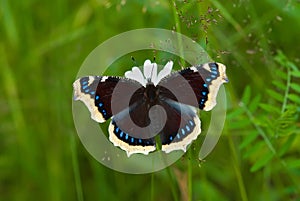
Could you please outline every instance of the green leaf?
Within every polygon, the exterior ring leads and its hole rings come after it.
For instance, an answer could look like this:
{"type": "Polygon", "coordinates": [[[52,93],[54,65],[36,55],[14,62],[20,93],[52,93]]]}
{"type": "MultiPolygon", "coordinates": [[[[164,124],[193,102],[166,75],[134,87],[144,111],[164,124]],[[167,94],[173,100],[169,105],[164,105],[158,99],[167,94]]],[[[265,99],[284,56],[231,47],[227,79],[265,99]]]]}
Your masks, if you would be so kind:
{"type": "Polygon", "coordinates": [[[233,119],[237,117],[240,117],[244,112],[244,110],[240,107],[228,113],[226,118],[229,119],[233,119]]]}
{"type": "Polygon", "coordinates": [[[268,128],[272,128],[273,126],[273,120],[272,116],[274,116],[274,114],[269,112],[268,113],[269,114],[268,116],[260,117],[259,121],[257,122],[256,123],[257,126],[265,127],[266,129],[268,128]]]}
{"type": "Polygon", "coordinates": [[[244,129],[248,126],[251,125],[251,121],[247,118],[243,118],[243,119],[236,121],[229,122],[231,123],[227,126],[231,129],[244,129]]]}
{"type": "Polygon", "coordinates": [[[278,77],[284,80],[287,80],[288,75],[287,74],[287,73],[280,70],[276,70],[278,71],[275,71],[276,77],[278,77]]]}
{"type": "Polygon", "coordinates": [[[283,90],[287,89],[286,88],[285,84],[284,84],[281,82],[277,80],[273,80],[275,81],[272,81],[272,84],[279,89],[283,90]]]}
{"type": "Polygon", "coordinates": [[[249,85],[247,86],[246,87],[243,94],[242,98],[242,102],[246,105],[248,105],[249,101],[250,101],[251,93],[251,89],[249,85]]]}
{"type": "Polygon", "coordinates": [[[289,94],[288,97],[288,99],[298,104],[300,104],[300,99],[299,95],[293,94],[289,94]]]}
{"type": "Polygon", "coordinates": [[[276,61],[283,66],[283,67],[288,68],[295,70],[298,70],[297,66],[292,62],[280,51],[278,51],[276,56],[275,57],[275,61],[276,61]]]}
{"type": "Polygon", "coordinates": [[[277,53],[274,59],[276,60],[274,61],[276,61],[280,64],[285,66],[286,64],[287,57],[286,59],[286,57],[280,49],[278,52],[277,50],[277,53]]]}
{"type": "Polygon", "coordinates": [[[286,162],[287,166],[290,168],[295,169],[299,169],[300,167],[300,160],[298,158],[294,158],[292,159],[291,159],[287,161],[286,162]]]}
{"type": "Polygon", "coordinates": [[[289,136],[287,140],[282,144],[284,145],[281,145],[279,150],[278,153],[279,156],[283,156],[289,149],[293,143],[296,137],[296,135],[293,135],[289,136]]]}
{"type": "Polygon", "coordinates": [[[256,130],[252,130],[254,131],[249,132],[245,138],[239,146],[240,149],[242,149],[246,147],[256,139],[256,138],[259,134],[256,130]]]}
{"type": "Polygon", "coordinates": [[[260,109],[261,108],[268,113],[273,113],[280,114],[281,112],[281,110],[280,112],[281,108],[277,107],[274,106],[269,104],[268,104],[263,103],[259,104],[260,109]]]}
{"type": "Polygon", "coordinates": [[[267,93],[273,98],[281,103],[283,102],[284,98],[285,97],[281,94],[273,90],[267,89],[267,93]]]}
{"type": "Polygon", "coordinates": [[[300,85],[295,83],[291,83],[290,85],[292,89],[299,93],[300,93],[300,85]]]}
{"type": "Polygon", "coordinates": [[[259,150],[262,150],[263,147],[265,147],[265,145],[264,141],[260,141],[258,142],[252,146],[250,147],[249,148],[244,154],[243,156],[244,158],[248,158],[253,155],[259,150]]]}
{"type": "Polygon", "coordinates": [[[273,158],[274,154],[271,152],[269,152],[263,155],[263,156],[259,158],[251,168],[250,171],[253,172],[254,172],[262,168],[263,167],[273,158]]]}
{"type": "Polygon", "coordinates": [[[288,60],[287,66],[288,64],[288,68],[289,66],[292,70],[297,71],[299,70],[295,64],[293,62],[289,61],[288,60]]]}
{"type": "Polygon", "coordinates": [[[295,77],[299,77],[300,79],[300,71],[293,71],[292,70],[291,75],[295,77]]]}
{"type": "Polygon", "coordinates": [[[259,105],[261,99],[261,95],[260,94],[256,96],[255,96],[250,103],[249,106],[248,105],[250,111],[253,112],[256,110],[259,105]]]}

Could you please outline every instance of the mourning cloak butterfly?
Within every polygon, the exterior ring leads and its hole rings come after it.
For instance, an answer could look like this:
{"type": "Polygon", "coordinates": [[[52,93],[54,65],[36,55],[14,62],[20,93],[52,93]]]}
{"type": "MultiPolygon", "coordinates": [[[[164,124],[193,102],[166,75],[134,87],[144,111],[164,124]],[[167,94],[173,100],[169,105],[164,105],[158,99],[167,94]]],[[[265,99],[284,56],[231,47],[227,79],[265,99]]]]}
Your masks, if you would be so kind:
{"type": "Polygon", "coordinates": [[[110,76],[88,76],[79,78],[73,83],[74,91],[74,99],[82,101],[87,107],[91,114],[91,118],[97,122],[101,123],[111,118],[109,129],[109,140],[115,145],[126,151],[128,156],[134,153],[142,153],[147,155],[150,152],[155,151],[159,140],[160,142],[162,151],[168,153],[174,150],[181,150],[186,151],[187,146],[201,133],[201,123],[196,108],[207,111],[211,110],[216,104],[216,97],[220,86],[224,83],[228,82],[225,65],[213,62],[187,68],[171,73],[173,62],[169,61],[161,71],[157,74],[157,64],[146,60],[144,64],[144,74],[139,68],[135,67],[125,73],[125,78],[110,76]]]}

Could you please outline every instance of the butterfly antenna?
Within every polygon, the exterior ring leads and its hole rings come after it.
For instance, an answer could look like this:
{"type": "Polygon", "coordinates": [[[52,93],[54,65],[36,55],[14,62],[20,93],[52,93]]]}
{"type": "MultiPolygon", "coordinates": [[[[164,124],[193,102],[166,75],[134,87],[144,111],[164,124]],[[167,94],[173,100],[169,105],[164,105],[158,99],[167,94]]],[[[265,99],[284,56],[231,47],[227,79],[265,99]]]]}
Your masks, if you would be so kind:
{"type": "Polygon", "coordinates": [[[137,63],[134,57],[132,55],[131,58],[135,66],[137,66],[137,63]]]}
{"type": "Polygon", "coordinates": [[[177,62],[181,68],[182,69],[184,69],[184,65],[182,64],[180,60],[177,61],[177,62]]]}

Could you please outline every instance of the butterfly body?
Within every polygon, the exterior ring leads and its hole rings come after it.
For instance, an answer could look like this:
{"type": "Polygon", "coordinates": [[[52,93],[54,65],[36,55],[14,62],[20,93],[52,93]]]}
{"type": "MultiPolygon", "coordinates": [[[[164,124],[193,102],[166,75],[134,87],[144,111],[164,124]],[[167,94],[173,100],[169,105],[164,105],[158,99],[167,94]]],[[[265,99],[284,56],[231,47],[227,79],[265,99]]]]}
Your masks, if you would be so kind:
{"type": "Polygon", "coordinates": [[[159,135],[162,147],[162,151],[168,153],[175,150],[181,150],[185,151],[188,145],[197,138],[201,131],[200,120],[197,114],[196,108],[208,111],[212,109],[216,103],[216,96],[220,86],[228,80],[225,72],[226,68],[223,64],[215,63],[209,63],[171,73],[172,66],[173,62],[168,62],[164,68],[157,75],[157,65],[146,60],[144,64],[144,75],[137,67],[133,67],[131,71],[127,71],[124,78],[108,76],[89,76],[80,78],[73,83],[75,100],[81,100],[88,108],[91,114],[91,118],[101,123],[111,118],[111,122],[109,126],[109,139],[115,145],[126,151],[128,156],[134,153],[139,153],[148,154],[156,149],[156,143],[155,136],[159,135]]]}
{"type": "Polygon", "coordinates": [[[144,93],[144,97],[146,100],[150,108],[151,105],[152,106],[157,102],[159,94],[159,88],[155,87],[153,83],[149,83],[148,85],[147,83],[144,93]]]}

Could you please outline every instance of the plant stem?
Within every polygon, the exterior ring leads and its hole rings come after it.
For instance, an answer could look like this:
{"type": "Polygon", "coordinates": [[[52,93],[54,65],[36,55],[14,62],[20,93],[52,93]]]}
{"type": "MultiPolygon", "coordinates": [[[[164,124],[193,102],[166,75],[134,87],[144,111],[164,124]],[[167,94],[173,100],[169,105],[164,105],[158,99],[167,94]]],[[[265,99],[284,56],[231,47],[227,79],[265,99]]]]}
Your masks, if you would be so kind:
{"type": "Polygon", "coordinates": [[[150,201],[154,201],[154,173],[151,173],[151,188],[150,197],[150,201]]]}
{"type": "Polygon", "coordinates": [[[192,153],[191,148],[188,152],[188,157],[189,155],[188,160],[188,200],[191,201],[193,200],[192,179],[192,159],[191,161],[192,157],[192,153]]]}
{"type": "Polygon", "coordinates": [[[175,179],[174,180],[174,176],[172,172],[171,171],[170,167],[168,167],[166,168],[168,176],[171,182],[170,181],[172,196],[173,194],[174,201],[179,201],[178,195],[176,191],[177,191],[176,188],[177,183],[175,179]]]}
{"type": "Polygon", "coordinates": [[[72,160],[72,164],[74,175],[76,190],[77,196],[77,200],[79,201],[83,201],[83,195],[81,181],[80,176],[79,165],[78,161],[77,156],[76,144],[74,136],[71,136],[70,138],[71,150],[72,160]]]}
{"type": "Polygon", "coordinates": [[[288,69],[287,76],[287,81],[285,93],[284,98],[283,104],[282,105],[281,114],[283,114],[286,108],[288,96],[291,82],[291,74],[289,65],[287,65],[287,71],[288,69]]]}
{"type": "Polygon", "coordinates": [[[177,38],[178,45],[180,56],[180,61],[183,66],[185,65],[184,55],[182,45],[182,38],[180,34],[181,34],[181,31],[180,20],[178,16],[178,12],[176,8],[176,2],[173,0],[169,1],[171,2],[172,10],[175,24],[175,28],[178,33],[180,33],[177,38]]]}
{"type": "Polygon", "coordinates": [[[255,119],[253,115],[249,109],[243,104],[241,104],[241,105],[249,119],[252,123],[255,128],[262,137],[269,148],[274,155],[277,155],[277,153],[271,142],[267,136],[267,135],[261,127],[256,124],[255,119]]]}
{"type": "Polygon", "coordinates": [[[238,158],[235,150],[236,150],[233,142],[231,136],[229,136],[229,144],[232,154],[232,158],[234,170],[237,178],[238,184],[240,191],[240,193],[242,201],[248,201],[247,193],[246,192],[244,183],[243,179],[238,162],[238,158]]]}

